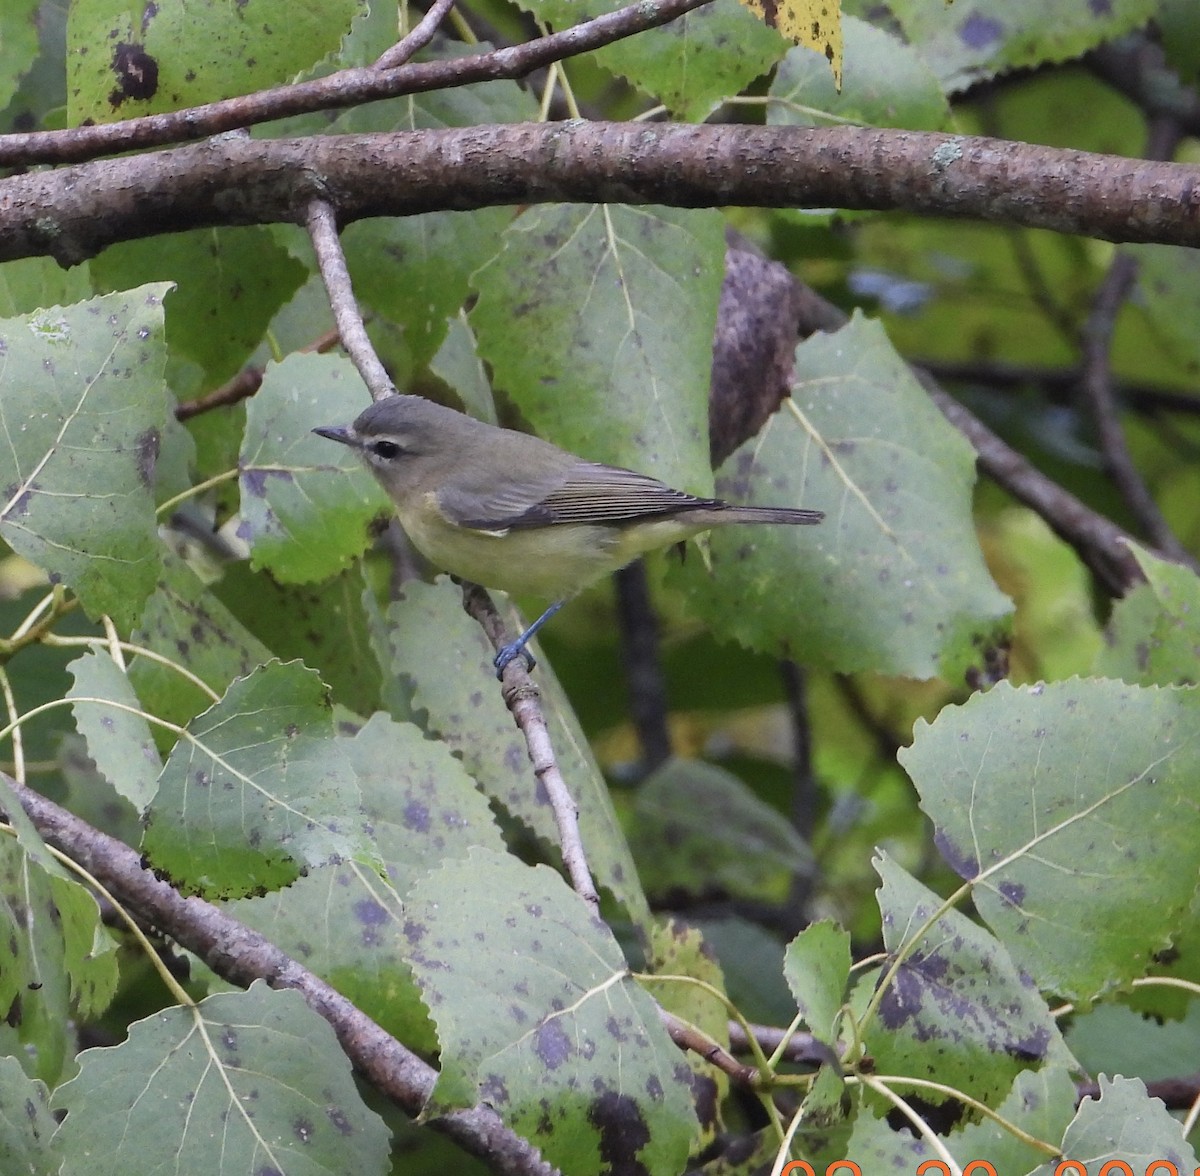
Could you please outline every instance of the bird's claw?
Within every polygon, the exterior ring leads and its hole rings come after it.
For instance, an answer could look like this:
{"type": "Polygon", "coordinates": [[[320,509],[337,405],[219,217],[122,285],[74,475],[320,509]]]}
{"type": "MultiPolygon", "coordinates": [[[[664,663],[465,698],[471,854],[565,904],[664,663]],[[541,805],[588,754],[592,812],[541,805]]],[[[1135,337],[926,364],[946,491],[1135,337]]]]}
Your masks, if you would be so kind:
{"type": "Polygon", "coordinates": [[[536,665],[536,660],[526,645],[522,642],[514,642],[504,646],[498,651],[493,660],[497,678],[502,679],[505,668],[518,656],[522,656],[525,661],[527,671],[532,671],[536,665]]]}

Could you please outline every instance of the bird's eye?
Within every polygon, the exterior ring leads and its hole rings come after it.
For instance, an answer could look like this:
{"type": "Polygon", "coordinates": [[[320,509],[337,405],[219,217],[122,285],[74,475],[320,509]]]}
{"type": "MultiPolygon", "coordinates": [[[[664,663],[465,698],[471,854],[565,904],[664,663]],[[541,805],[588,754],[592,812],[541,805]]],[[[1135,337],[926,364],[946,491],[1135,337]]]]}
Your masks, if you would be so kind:
{"type": "Polygon", "coordinates": [[[391,460],[398,456],[401,452],[401,447],[396,442],[388,440],[378,440],[370,446],[371,452],[376,456],[385,460],[391,460]]]}

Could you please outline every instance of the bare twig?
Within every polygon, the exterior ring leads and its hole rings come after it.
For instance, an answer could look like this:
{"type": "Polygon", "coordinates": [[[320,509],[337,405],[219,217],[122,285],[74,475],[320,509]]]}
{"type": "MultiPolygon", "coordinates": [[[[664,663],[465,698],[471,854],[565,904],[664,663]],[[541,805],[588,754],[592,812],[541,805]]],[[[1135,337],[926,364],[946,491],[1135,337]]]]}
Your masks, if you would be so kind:
{"type": "MultiPolygon", "coordinates": [[[[1053,367],[1012,363],[994,359],[964,359],[960,360],[918,357],[914,362],[939,381],[962,383],[1007,390],[1024,387],[1036,388],[1051,396],[1065,398],[1077,392],[1079,381],[1078,367],[1053,367]]],[[[1169,386],[1121,380],[1114,387],[1120,399],[1138,411],[1156,414],[1161,412],[1192,415],[1200,414],[1200,397],[1183,390],[1172,390],[1169,386]]]]}
{"type": "Polygon", "coordinates": [[[307,226],[342,344],[362,377],[373,400],[377,401],[394,394],[396,390],[369,338],[352,289],[349,273],[339,239],[336,215],[332,206],[324,200],[313,200],[308,207],[307,226]]]}
{"type": "MultiPolygon", "coordinates": [[[[524,737],[535,776],[545,789],[558,827],[561,854],[573,888],[596,914],[599,910],[599,898],[588,864],[578,825],[578,810],[559,769],[540,704],[540,691],[530,677],[522,657],[511,660],[502,672],[502,692],[506,703],[524,737]]],[[[511,642],[503,623],[488,593],[478,585],[462,582],[464,608],[481,626],[494,648],[498,650],[511,642]]]]}
{"type": "MultiPolygon", "coordinates": [[[[180,403],[175,410],[176,420],[184,421],[220,407],[227,407],[253,395],[261,385],[264,369],[259,365],[247,365],[225,384],[200,397],[180,403]]],[[[299,349],[299,353],[325,353],[339,344],[340,338],[337,330],[331,330],[299,349]]]]}
{"type": "Polygon", "coordinates": [[[346,70],[312,81],[293,84],[183,110],[101,125],[0,136],[0,166],[78,162],[109,154],[190,141],[299,114],[349,107],[383,99],[481,82],[519,79],[540,68],[670,22],[712,0],[638,0],[633,5],[527,43],[451,60],[409,64],[398,70],[382,70],[372,66],[346,70]]]}
{"type": "Polygon", "coordinates": [[[680,1049],[693,1052],[728,1075],[741,1086],[754,1087],[760,1074],[755,1067],[741,1063],[717,1042],[694,1026],[673,1015],[659,1006],[659,1016],[672,1040],[680,1049]]]}
{"type": "MultiPolygon", "coordinates": [[[[1111,345],[1118,315],[1133,288],[1137,272],[1137,258],[1126,252],[1117,252],[1095,296],[1082,335],[1081,389],[1093,419],[1106,467],[1127,506],[1152,543],[1166,556],[1200,571],[1199,564],[1174,535],[1134,463],[1122,428],[1111,366],[1111,345]]],[[[1146,156],[1156,158],[1172,155],[1178,142],[1178,130],[1170,119],[1162,118],[1152,120],[1146,156]]]]}
{"type": "MultiPolygon", "coordinates": [[[[812,761],[812,733],[810,724],[807,691],[807,677],[804,669],[788,658],[780,662],[780,672],[784,687],[793,738],[791,821],[793,826],[806,843],[811,845],[816,823],[818,792],[812,761]]],[[[809,907],[817,872],[806,863],[797,862],[792,874],[788,905],[791,911],[796,932],[809,923],[809,907]]]]}
{"type": "Polygon", "coordinates": [[[629,710],[640,744],[642,769],[649,772],[670,758],[671,749],[666,688],[660,656],[659,627],[651,601],[644,562],[638,560],[615,575],[617,608],[624,666],[629,695],[629,710]]]}
{"type": "Polygon", "coordinates": [[[375,68],[379,70],[394,70],[406,62],[430,41],[453,6],[456,0],[436,0],[423,17],[406,35],[379,58],[375,63],[375,68]]]}
{"type": "MultiPolygon", "coordinates": [[[[331,1025],[350,1061],[373,1085],[410,1116],[419,1115],[434,1087],[438,1073],[403,1046],[343,996],[261,936],[202,899],[184,898],[143,866],[136,851],[97,830],[6,775],[5,780],[42,836],[92,873],[137,918],[159,929],[204,960],[215,973],[241,987],[261,978],[274,987],[298,990],[311,1008],[331,1025]]],[[[518,1176],[549,1176],[553,1171],[530,1144],[509,1130],[490,1107],[481,1105],[471,1110],[453,1113],[431,1120],[429,1124],[455,1140],[463,1149],[485,1161],[492,1170],[518,1176]]]]}
{"type": "Polygon", "coordinates": [[[1171,558],[1197,566],[1171,531],[1134,463],[1126,442],[1112,380],[1110,350],[1116,318],[1134,284],[1137,266],[1136,258],[1127,253],[1117,253],[1097,293],[1083,333],[1081,390],[1094,424],[1106,467],[1124,501],[1152,543],[1171,558]]]}
{"type": "MultiPolygon", "coordinates": [[[[786,1030],[776,1027],[751,1024],[750,1028],[756,1041],[764,1053],[773,1053],[787,1039],[787,1044],[782,1058],[790,1062],[813,1064],[827,1064],[840,1071],[841,1067],[840,1060],[832,1047],[806,1032],[793,1032],[788,1035],[786,1030]]],[[[732,1020],[729,1026],[731,1049],[741,1053],[750,1052],[750,1044],[742,1025],[732,1020]]]]}

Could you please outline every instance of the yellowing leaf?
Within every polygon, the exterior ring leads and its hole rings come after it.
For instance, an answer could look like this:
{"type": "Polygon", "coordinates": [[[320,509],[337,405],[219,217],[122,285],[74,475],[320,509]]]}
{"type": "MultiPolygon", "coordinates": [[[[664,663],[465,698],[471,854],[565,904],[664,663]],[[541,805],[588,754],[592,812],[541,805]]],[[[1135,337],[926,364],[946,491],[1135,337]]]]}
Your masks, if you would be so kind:
{"type": "Polygon", "coordinates": [[[830,64],[839,90],[841,86],[843,49],[840,0],[742,0],[740,1],[766,24],[794,42],[822,53],[830,64]]]}

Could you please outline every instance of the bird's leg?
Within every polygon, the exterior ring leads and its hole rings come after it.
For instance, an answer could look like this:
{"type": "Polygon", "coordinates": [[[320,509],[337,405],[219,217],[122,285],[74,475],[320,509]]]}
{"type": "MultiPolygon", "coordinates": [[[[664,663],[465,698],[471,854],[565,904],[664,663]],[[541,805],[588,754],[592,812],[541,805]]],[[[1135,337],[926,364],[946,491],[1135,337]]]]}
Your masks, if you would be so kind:
{"type": "Polygon", "coordinates": [[[497,678],[501,677],[506,666],[518,655],[524,656],[528,670],[532,670],[537,662],[527,648],[527,643],[537,632],[562,606],[564,601],[560,600],[549,606],[542,615],[520,634],[516,640],[502,647],[493,660],[497,673],[497,678]]]}

